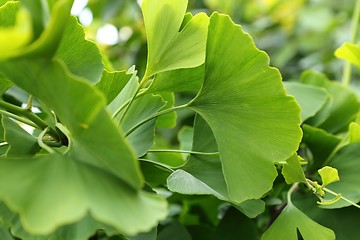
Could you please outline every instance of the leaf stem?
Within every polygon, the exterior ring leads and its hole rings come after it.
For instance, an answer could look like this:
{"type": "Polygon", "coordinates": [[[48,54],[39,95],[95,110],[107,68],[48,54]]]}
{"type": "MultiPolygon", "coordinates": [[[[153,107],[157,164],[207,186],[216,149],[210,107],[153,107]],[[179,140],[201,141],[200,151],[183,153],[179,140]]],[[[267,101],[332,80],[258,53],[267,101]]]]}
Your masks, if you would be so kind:
{"type": "Polygon", "coordinates": [[[26,106],[25,109],[31,111],[33,104],[33,99],[34,99],[33,95],[30,95],[26,106]]]}
{"type": "Polygon", "coordinates": [[[292,193],[298,188],[299,183],[297,182],[293,184],[289,190],[287,194],[287,198],[288,204],[292,204],[291,197],[292,193]]]}
{"type": "Polygon", "coordinates": [[[31,121],[25,118],[19,117],[19,116],[3,110],[0,110],[0,113],[16,120],[23,123],[33,127],[35,128],[39,128],[38,126],[31,121]]]}
{"type": "Polygon", "coordinates": [[[0,145],[0,147],[8,145],[8,142],[1,142],[0,145]]]}
{"type": "MultiPolygon", "coordinates": [[[[353,14],[353,16],[351,26],[351,36],[350,43],[356,43],[356,41],[358,33],[358,29],[360,18],[360,0],[357,0],[353,14]]],[[[352,66],[350,62],[346,61],[344,67],[343,72],[343,76],[342,81],[343,85],[347,87],[350,83],[352,66]]]]}
{"type": "Polygon", "coordinates": [[[162,111],[155,113],[144,119],[140,122],[134,126],[125,133],[125,137],[127,137],[129,135],[138,128],[142,125],[151,120],[165,114],[179,110],[186,108],[188,105],[189,104],[186,104],[182,105],[166,109],[162,111]]]}
{"type": "Polygon", "coordinates": [[[38,139],[38,144],[39,146],[47,151],[52,154],[56,152],[50,147],[43,142],[43,138],[49,129],[48,127],[46,128],[39,134],[38,139]]]}
{"type": "MultiPolygon", "coordinates": [[[[341,195],[340,194],[340,199],[341,199],[347,202],[355,207],[360,209],[360,205],[357,204],[346,198],[341,195]]],[[[335,196],[338,196],[338,193],[336,193],[329,189],[325,187],[323,187],[323,190],[326,192],[331,194],[335,196]]]]}
{"type": "Polygon", "coordinates": [[[139,161],[146,162],[150,163],[165,169],[171,172],[174,172],[174,170],[168,166],[164,164],[154,161],[148,159],[140,158],[139,161]]]}
{"type": "MultiPolygon", "coordinates": [[[[48,124],[43,120],[35,114],[29,110],[25,108],[22,108],[12,104],[0,100],[0,109],[2,109],[6,111],[6,112],[2,111],[2,113],[22,122],[31,126],[42,129],[43,130],[47,128],[48,128],[48,124]],[[27,119],[25,119],[21,117],[25,117],[27,119]]],[[[58,138],[58,134],[57,133],[54,129],[50,128],[49,129],[49,134],[55,138],[57,139],[58,138]]]]}
{"type": "Polygon", "coordinates": [[[155,149],[147,151],[151,153],[151,152],[166,153],[183,153],[197,155],[203,155],[208,156],[217,155],[220,153],[218,152],[205,152],[189,151],[185,150],[169,149],[155,149]]]}

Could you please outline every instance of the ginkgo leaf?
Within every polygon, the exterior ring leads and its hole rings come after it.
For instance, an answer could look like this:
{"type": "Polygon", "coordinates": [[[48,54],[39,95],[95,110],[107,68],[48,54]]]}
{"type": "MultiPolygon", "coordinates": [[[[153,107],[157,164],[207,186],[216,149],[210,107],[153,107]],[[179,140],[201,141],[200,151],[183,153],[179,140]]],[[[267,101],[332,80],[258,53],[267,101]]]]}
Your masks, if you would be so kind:
{"type": "Polygon", "coordinates": [[[302,74],[302,81],[303,83],[315,86],[320,87],[326,90],[331,97],[332,100],[328,106],[324,106],[324,108],[315,115],[314,119],[308,119],[318,124],[308,123],[319,128],[325,129],[328,133],[338,133],[343,131],[347,131],[349,125],[356,117],[360,108],[360,103],[355,93],[349,88],[344,87],[339,83],[334,81],[330,81],[325,75],[308,70],[302,74]],[[320,117],[321,121],[316,120],[320,117]]]}
{"type": "Polygon", "coordinates": [[[15,122],[9,118],[3,115],[2,120],[2,124],[5,130],[4,139],[9,145],[8,149],[6,153],[7,156],[25,156],[23,155],[31,156],[39,152],[40,148],[37,141],[35,137],[31,135],[23,129],[15,122]]]}
{"type": "Polygon", "coordinates": [[[329,94],[324,90],[318,87],[312,86],[294,82],[284,82],[285,88],[288,94],[294,96],[296,100],[299,104],[301,108],[301,118],[302,122],[315,115],[325,104],[329,98],[329,94]]]}
{"type": "Polygon", "coordinates": [[[283,209],[281,213],[272,224],[269,228],[264,234],[261,239],[264,240],[298,240],[297,231],[298,229],[304,240],[335,240],[335,235],[333,231],[315,222],[302,212],[298,209],[290,202],[289,202],[287,206],[283,209]]]}
{"type": "Polygon", "coordinates": [[[32,32],[31,18],[28,12],[24,9],[19,10],[19,2],[10,2],[0,7],[0,50],[1,48],[0,56],[0,60],[8,58],[18,54],[21,48],[26,45],[31,41],[33,33],[32,32]],[[15,20],[14,25],[8,24],[13,18],[15,20]]]}
{"type": "Polygon", "coordinates": [[[141,175],[139,166],[133,151],[122,135],[119,128],[115,126],[113,121],[106,110],[106,102],[102,94],[93,86],[89,82],[70,74],[64,65],[55,61],[48,61],[41,59],[22,60],[20,59],[0,63],[0,70],[16,84],[40,100],[46,103],[57,115],[63,125],[67,128],[70,133],[69,140],[70,143],[69,150],[76,160],[84,162],[98,167],[110,172],[119,177],[136,189],[140,189],[143,183],[143,179],[141,175]],[[17,71],[20,67],[23,71],[17,71]]]}
{"type": "MultiPolygon", "coordinates": [[[[230,202],[239,210],[252,219],[264,211],[264,202],[258,199],[252,199],[241,202],[235,202],[229,197],[227,188],[223,173],[220,159],[218,155],[203,155],[191,154],[186,164],[182,168],[177,170],[170,175],[167,180],[167,186],[171,191],[186,194],[213,195],[219,199],[230,202]]],[[[212,153],[217,152],[217,145],[211,130],[205,121],[199,116],[197,116],[194,125],[194,132],[192,150],[197,152],[212,153]]]]}
{"type": "Polygon", "coordinates": [[[41,155],[36,157],[10,158],[0,158],[0,198],[11,210],[19,214],[22,225],[27,232],[34,234],[49,234],[63,225],[79,221],[89,213],[95,220],[111,226],[123,233],[133,235],[139,232],[150,230],[157,222],[165,217],[167,204],[159,195],[141,191],[134,191],[129,185],[110,173],[82,162],[74,161],[73,156],[67,154],[63,155],[57,153],[41,155]],[[16,169],[17,174],[12,173],[16,169]],[[117,203],[115,208],[113,203],[117,203]]]}
{"type": "Polygon", "coordinates": [[[318,170],[318,172],[322,180],[322,185],[323,187],[326,186],[331,183],[336,182],[340,180],[338,173],[338,170],[335,168],[327,166],[324,167],[318,170]]]}
{"type": "Polygon", "coordinates": [[[335,56],[338,58],[343,59],[350,62],[358,67],[360,67],[360,46],[355,44],[349,43],[345,43],[335,51],[335,56]]]}
{"type": "Polygon", "coordinates": [[[286,165],[285,163],[282,169],[282,174],[284,177],[287,184],[291,184],[297,182],[301,182],[306,183],[306,178],[303,170],[301,166],[300,162],[302,159],[301,157],[296,154],[293,155],[293,156],[286,160],[286,165]]]}
{"type": "Polygon", "coordinates": [[[279,71],[268,66],[269,61],[268,56],[256,48],[250,36],[246,34],[226,16],[214,13],[210,19],[205,66],[205,74],[202,88],[196,98],[188,106],[201,115],[209,125],[213,132],[218,146],[224,175],[230,198],[238,202],[253,198],[259,198],[265,193],[270,190],[277,173],[273,163],[277,161],[282,161],[290,157],[297,149],[301,138],[300,119],[300,108],[292,97],[286,96],[279,71]]]}
{"type": "Polygon", "coordinates": [[[180,0],[176,1],[170,0],[164,0],[160,1],[154,0],[144,0],[142,3],[142,8],[147,37],[148,47],[148,55],[147,66],[145,76],[150,77],[157,73],[180,68],[189,68],[199,66],[204,62],[205,56],[206,37],[208,25],[208,17],[203,13],[198,14],[191,19],[180,31],[187,5],[188,0],[180,0]]]}

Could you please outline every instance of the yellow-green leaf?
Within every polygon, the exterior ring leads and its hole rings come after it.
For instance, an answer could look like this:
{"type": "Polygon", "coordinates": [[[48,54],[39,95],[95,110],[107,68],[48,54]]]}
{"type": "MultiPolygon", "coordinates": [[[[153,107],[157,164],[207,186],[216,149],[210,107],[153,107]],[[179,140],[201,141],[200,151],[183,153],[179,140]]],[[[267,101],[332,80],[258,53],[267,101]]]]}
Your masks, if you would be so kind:
{"type": "Polygon", "coordinates": [[[355,65],[359,67],[360,67],[360,46],[355,44],[349,43],[344,43],[342,46],[335,51],[335,56],[338,58],[343,59],[350,62],[355,65]]]}
{"type": "Polygon", "coordinates": [[[327,166],[324,167],[318,170],[319,175],[320,174],[322,181],[322,185],[323,187],[331,183],[336,182],[340,180],[338,173],[338,170],[335,168],[327,166]]]}

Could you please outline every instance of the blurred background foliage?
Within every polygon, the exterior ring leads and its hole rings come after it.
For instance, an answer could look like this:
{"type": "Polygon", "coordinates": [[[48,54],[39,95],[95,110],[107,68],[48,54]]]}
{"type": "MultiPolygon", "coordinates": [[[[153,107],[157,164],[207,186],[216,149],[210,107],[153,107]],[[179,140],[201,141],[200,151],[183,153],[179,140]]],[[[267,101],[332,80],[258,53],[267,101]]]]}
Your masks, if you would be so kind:
{"type": "MultiPolygon", "coordinates": [[[[272,66],[279,68],[283,76],[284,80],[297,79],[303,70],[311,69],[325,73],[331,79],[341,80],[343,62],[334,57],[334,50],[344,42],[350,40],[350,29],[352,12],[355,4],[355,0],[294,0],[290,1],[286,0],[189,0],[189,11],[195,14],[201,11],[210,14],[214,11],[230,15],[235,22],[241,25],[254,39],[257,46],[269,54],[272,66]]],[[[101,47],[106,53],[115,69],[120,70],[136,65],[141,76],[146,63],[146,37],[139,5],[141,1],[131,0],[88,0],[81,4],[76,13],[86,28],[88,38],[96,40],[103,43],[101,47]],[[92,14],[92,21],[87,20],[92,14]],[[107,32],[103,29],[112,30],[107,32]]],[[[353,76],[358,79],[359,73],[356,69],[353,76]]]]}

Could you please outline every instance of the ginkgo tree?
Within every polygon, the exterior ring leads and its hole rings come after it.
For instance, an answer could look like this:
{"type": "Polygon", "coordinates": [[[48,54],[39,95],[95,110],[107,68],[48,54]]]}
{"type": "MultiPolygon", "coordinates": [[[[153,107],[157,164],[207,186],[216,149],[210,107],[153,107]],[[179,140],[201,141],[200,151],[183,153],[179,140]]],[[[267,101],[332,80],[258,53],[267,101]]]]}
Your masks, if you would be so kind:
{"type": "MultiPolygon", "coordinates": [[[[326,222],[328,212],[335,211],[338,221],[346,221],[347,216],[341,209],[359,208],[360,194],[358,187],[360,126],[358,114],[360,104],[355,94],[347,87],[331,81],[324,75],[310,71],[304,72],[300,81],[283,83],[278,69],[269,66],[269,56],[256,47],[251,37],[228,16],[215,12],[210,15],[186,13],[188,0],[143,0],[141,5],[147,38],[148,50],[146,69],[143,75],[138,74],[136,66],[123,70],[113,70],[105,55],[94,42],[87,40],[83,28],[71,14],[72,0],[21,1],[2,1],[0,3],[0,99],[1,126],[0,189],[0,236],[5,239],[43,240],[48,239],[171,239],[175,236],[182,239],[227,239],[223,234],[229,232],[238,239],[297,239],[299,234],[305,239],[348,239],[347,228],[326,222]],[[180,148],[160,148],[157,142],[158,127],[172,128],[179,133],[180,148]],[[190,225],[202,225],[189,211],[193,204],[203,207],[214,225],[205,231],[190,225]],[[176,116],[183,111],[190,111],[195,117],[191,127],[176,128],[176,116]],[[177,93],[192,93],[190,101],[175,105],[177,93]],[[275,205],[279,206],[275,218],[265,216],[275,205]],[[231,219],[239,219],[239,231],[232,229],[231,219]],[[260,228],[260,219],[267,221],[267,228],[260,228]],[[34,131],[25,131],[23,126],[31,126],[34,131]],[[340,208],[325,212],[321,208],[340,208]],[[311,214],[319,209],[321,214],[311,214]]],[[[337,55],[356,64],[360,62],[356,54],[358,46],[346,44],[337,51],[337,55]]]]}

